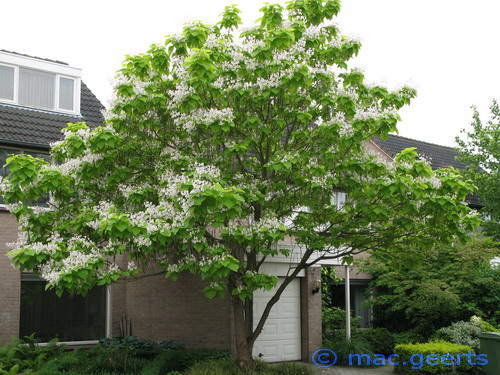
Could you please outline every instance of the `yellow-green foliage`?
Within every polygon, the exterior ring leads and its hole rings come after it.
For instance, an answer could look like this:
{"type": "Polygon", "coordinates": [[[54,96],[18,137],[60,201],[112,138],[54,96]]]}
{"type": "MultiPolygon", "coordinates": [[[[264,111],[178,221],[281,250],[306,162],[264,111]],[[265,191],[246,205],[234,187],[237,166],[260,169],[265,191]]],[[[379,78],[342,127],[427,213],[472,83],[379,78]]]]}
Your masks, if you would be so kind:
{"type": "Polygon", "coordinates": [[[497,328],[491,324],[479,317],[475,316],[474,316],[469,319],[473,322],[477,322],[482,332],[500,332],[500,329],[497,328]]]}
{"type": "MultiPolygon", "coordinates": [[[[467,358],[467,353],[473,353],[473,350],[468,346],[462,345],[458,345],[444,341],[436,341],[423,344],[417,344],[397,345],[394,352],[400,356],[393,361],[400,363],[394,367],[397,374],[450,374],[454,373],[454,366],[441,363],[441,357],[448,354],[452,356],[456,359],[460,354],[460,364],[456,364],[456,371],[459,373],[469,374],[474,366],[470,365],[467,358]],[[435,365],[428,364],[426,358],[430,355],[435,355],[439,356],[439,364],[435,365]]],[[[449,363],[453,361],[450,356],[446,361],[449,363]]],[[[433,364],[438,361],[432,360],[433,364]]]]}

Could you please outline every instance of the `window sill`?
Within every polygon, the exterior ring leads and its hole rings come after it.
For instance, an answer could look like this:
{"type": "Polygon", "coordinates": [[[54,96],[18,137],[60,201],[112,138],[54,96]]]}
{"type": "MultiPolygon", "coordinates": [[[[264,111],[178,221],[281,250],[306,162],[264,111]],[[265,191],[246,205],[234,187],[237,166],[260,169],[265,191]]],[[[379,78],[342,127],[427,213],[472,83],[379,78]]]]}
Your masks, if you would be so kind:
{"type": "MultiPolygon", "coordinates": [[[[89,340],[87,341],[65,341],[57,342],[58,345],[62,345],[75,346],[96,345],[99,343],[99,340],[89,340]]],[[[45,343],[39,343],[36,345],[41,346],[46,346],[50,343],[46,342],[43,342],[45,343]]]]}

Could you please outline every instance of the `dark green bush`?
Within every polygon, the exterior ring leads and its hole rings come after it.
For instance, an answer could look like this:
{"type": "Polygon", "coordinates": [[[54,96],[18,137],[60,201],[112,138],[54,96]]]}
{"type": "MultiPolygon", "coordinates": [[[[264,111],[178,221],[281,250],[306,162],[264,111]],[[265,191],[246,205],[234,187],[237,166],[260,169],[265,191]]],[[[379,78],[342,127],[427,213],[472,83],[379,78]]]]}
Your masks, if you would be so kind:
{"type": "MultiPolygon", "coordinates": [[[[323,306],[322,311],[322,325],[323,335],[325,339],[333,339],[340,330],[345,332],[346,322],[346,314],[345,310],[337,307],[329,307],[323,306]]],[[[351,322],[351,330],[354,331],[359,324],[360,318],[358,317],[352,317],[351,322]]]]}
{"type": "Polygon", "coordinates": [[[379,354],[389,355],[393,353],[395,344],[394,338],[391,332],[385,328],[373,328],[371,329],[359,330],[358,334],[366,340],[370,345],[374,353],[379,354]]]}
{"type": "MultiPolygon", "coordinates": [[[[374,353],[369,343],[361,336],[357,335],[358,336],[352,336],[350,340],[347,340],[344,336],[343,338],[339,338],[333,341],[328,340],[324,342],[323,346],[328,349],[330,349],[336,353],[338,357],[337,361],[335,365],[342,365],[344,366],[349,365],[349,355],[353,354],[357,354],[361,355],[365,354],[370,356],[373,360],[373,355],[374,353]]],[[[364,359],[362,363],[359,367],[370,367],[364,359]]],[[[353,366],[358,366],[358,363],[354,363],[353,366]]]]}
{"type": "Polygon", "coordinates": [[[204,362],[218,359],[229,358],[230,354],[226,351],[214,350],[164,350],[160,351],[152,350],[135,350],[124,348],[112,348],[105,349],[100,346],[92,349],[78,349],[67,353],[46,363],[40,370],[38,375],[75,374],[103,374],[128,375],[163,375],[175,371],[184,371],[198,361],[204,362]]]}
{"type": "Polygon", "coordinates": [[[47,361],[61,355],[65,350],[65,346],[57,344],[57,340],[51,340],[48,344],[41,346],[37,344],[35,337],[32,335],[22,338],[24,339],[14,339],[0,348],[0,374],[16,374],[19,372],[26,372],[29,370],[37,370],[47,361]]]}
{"type": "Polygon", "coordinates": [[[45,364],[39,371],[39,375],[44,375],[65,374],[73,372],[80,372],[83,374],[96,374],[107,373],[133,375],[140,374],[143,369],[149,364],[149,360],[137,355],[136,351],[125,349],[104,349],[99,347],[91,349],[78,349],[68,353],[45,364]]]}
{"type": "MultiPolygon", "coordinates": [[[[471,347],[451,343],[444,341],[436,341],[423,344],[396,345],[395,349],[395,353],[399,355],[398,361],[400,364],[395,366],[395,374],[413,375],[418,373],[419,375],[436,374],[442,375],[447,374],[454,374],[454,366],[443,364],[430,365],[425,360],[426,356],[431,355],[435,355],[442,356],[447,354],[455,357],[459,354],[466,355],[472,351],[471,347]]],[[[466,359],[462,358],[460,364],[456,365],[456,373],[469,375],[475,373],[475,366],[470,365],[466,359]]]]}
{"type": "Polygon", "coordinates": [[[104,348],[117,348],[121,349],[142,350],[155,350],[155,351],[167,349],[175,349],[179,348],[179,345],[171,341],[165,341],[157,342],[155,341],[138,339],[137,337],[133,336],[129,336],[127,337],[105,338],[100,340],[100,346],[104,348]]]}
{"type": "Polygon", "coordinates": [[[312,375],[315,373],[312,368],[305,365],[301,363],[291,362],[268,366],[270,370],[273,375],[312,375]]]}
{"type": "Polygon", "coordinates": [[[414,331],[405,331],[407,332],[393,333],[393,336],[395,345],[406,344],[414,344],[421,343],[425,342],[425,340],[421,335],[414,331]]]}
{"type": "Polygon", "coordinates": [[[193,365],[186,373],[186,375],[313,375],[314,373],[310,367],[300,363],[283,363],[275,365],[267,364],[263,362],[257,362],[255,370],[243,370],[238,367],[233,358],[229,359],[224,359],[206,362],[199,362],[193,365]]]}
{"type": "Polygon", "coordinates": [[[207,362],[222,359],[227,359],[231,357],[229,352],[221,350],[191,350],[182,349],[178,350],[168,350],[161,353],[142,370],[141,375],[163,375],[166,373],[174,371],[184,371],[193,365],[198,362],[207,362]]]}

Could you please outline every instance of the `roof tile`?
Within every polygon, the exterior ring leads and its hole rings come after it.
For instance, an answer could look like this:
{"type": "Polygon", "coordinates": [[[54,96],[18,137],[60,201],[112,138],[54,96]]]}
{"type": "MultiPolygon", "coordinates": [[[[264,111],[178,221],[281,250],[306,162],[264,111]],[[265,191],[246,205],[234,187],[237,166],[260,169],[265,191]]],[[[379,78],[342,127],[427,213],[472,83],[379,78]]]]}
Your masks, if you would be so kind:
{"type": "Polygon", "coordinates": [[[105,108],[82,81],[81,88],[81,116],[31,109],[14,105],[0,104],[0,144],[20,144],[31,145],[47,149],[49,144],[62,138],[61,129],[65,128],[69,123],[84,121],[91,127],[99,126],[103,124],[103,117],[101,111],[105,108]]]}

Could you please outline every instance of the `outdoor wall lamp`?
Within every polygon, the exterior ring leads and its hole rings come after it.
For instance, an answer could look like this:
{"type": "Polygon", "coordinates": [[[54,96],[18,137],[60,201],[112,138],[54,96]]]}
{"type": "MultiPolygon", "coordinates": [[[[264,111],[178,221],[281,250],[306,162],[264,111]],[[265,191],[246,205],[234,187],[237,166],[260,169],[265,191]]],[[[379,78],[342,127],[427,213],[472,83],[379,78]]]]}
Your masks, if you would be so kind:
{"type": "Polygon", "coordinates": [[[317,279],[313,282],[312,287],[312,294],[315,294],[319,292],[321,287],[321,279],[317,279]]]}

